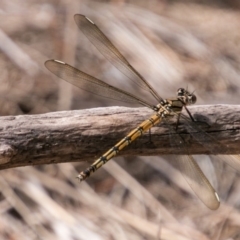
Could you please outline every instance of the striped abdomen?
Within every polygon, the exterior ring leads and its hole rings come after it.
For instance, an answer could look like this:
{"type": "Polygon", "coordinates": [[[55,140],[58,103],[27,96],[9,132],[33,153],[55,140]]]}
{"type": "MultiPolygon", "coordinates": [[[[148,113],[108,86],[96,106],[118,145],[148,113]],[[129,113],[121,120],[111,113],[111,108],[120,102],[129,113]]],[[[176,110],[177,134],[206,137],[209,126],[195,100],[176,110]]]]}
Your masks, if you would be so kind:
{"type": "Polygon", "coordinates": [[[80,173],[77,177],[81,181],[85,179],[98,169],[104,164],[115,156],[116,156],[118,152],[127,146],[133,141],[142,135],[143,133],[144,132],[148,130],[155,125],[160,122],[164,114],[162,109],[160,111],[153,115],[147,120],[143,122],[136,128],[129,133],[126,137],[121,140],[113,147],[104,154],[99,158],[89,167],[85,170],[80,173]]]}

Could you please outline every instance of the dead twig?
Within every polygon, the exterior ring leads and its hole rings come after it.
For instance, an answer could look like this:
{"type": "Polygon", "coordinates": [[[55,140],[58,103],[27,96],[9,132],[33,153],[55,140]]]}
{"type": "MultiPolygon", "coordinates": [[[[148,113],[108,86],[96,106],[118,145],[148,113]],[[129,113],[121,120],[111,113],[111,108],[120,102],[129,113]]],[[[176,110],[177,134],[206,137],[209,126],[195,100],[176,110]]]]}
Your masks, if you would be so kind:
{"type": "MultiPolygon", "coordinates": [[[[145,108],[109,107],[83,110],[58,112],[36,115],[9,116],[0,118],[1,125],[0,138],[0,169],[3,169],[22,166],[92,160],[98,157],[121,139],[131,130],[137,127],[137,125],[151,116],[151,111],[145,108]]],[[[210,105],[206,106],[196,106],[189,108],[197,123],[197,130],[201,136],[206,136],[205,142],[201,145],[197,140],[196,133],[190,134],[184,128],[184,121],[182,118],[178,132],[171,130],[171,138],[169,136],[169,127],[174,130],[176,122],[172,119],[169,123],[165,122],[151,129],[151,141],[148,133],[144,133],[141,137],[125,149],[118,154],[122,156],[141,155],[141,156],[167,154],[240,154],[239,142],[240,106],[232,105],[210,105]],[[178,147],[174,147],[170,139],[179,136],[176,134],[179,134],[186,144],[186,148],[178,147]],[[213,151],[207,147],[213,141],[217,141],[218,148],[213,151]],[[204,121],[205,134],[200,130],[204,121]],[[201,127],[198,126],[201,120],[201,127]]]]}

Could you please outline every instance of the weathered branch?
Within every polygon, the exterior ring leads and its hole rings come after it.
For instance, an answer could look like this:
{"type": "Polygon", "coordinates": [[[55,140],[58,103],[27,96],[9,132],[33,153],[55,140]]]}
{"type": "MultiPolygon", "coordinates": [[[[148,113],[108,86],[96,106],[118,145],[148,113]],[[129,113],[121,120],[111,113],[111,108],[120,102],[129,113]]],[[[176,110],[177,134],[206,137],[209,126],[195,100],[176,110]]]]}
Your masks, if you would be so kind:
{"type": "MultiPolygon", "coordinates": [[[[36,115],[9,116],[0,118],[1,127],[0,136],[0,169],[31,165],[79,161],[94,160],[116,143],[140,123],[150,117],[153,113],[146,108],[109,107],[84,110],[58,112],[36,115]]],[[[195,106],[189,108],[196,121],[207,122],[199,125],[207,132],[203,146],[195,138],[185,130],[183,126],[184,120],[180,120],[178,131],[181,137],[175,131],[176,122],[173,118],[168,125],[164,122],[152,128],[150,136],[148,132],[118,154],[123,156],[136,155],[184,154],[240,154],[240,148],[239,146],[240,138],[239,130],[240,126],[240,106],[227,105],[195,106]],[[172,147],[180,140],[186,143],[186,147],[172,147]],[[219,148],[211,151],[210,144],[216,140],[219,148]],[[169,125],[172,130],[169,138],[169,125]],[[172,139],[178,139],[173,145],[172,139]]],[[[202,137],[203,132],[199,131],[202,137]]]]}

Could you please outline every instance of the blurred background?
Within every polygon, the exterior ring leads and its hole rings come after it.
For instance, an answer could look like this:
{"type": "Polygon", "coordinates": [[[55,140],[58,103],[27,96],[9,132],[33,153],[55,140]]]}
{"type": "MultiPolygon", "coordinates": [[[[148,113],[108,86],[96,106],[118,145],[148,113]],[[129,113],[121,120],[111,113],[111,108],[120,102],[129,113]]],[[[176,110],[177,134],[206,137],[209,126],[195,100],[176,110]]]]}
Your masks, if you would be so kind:
{"type": "MultiPolygon", "coordinates": [[[[37,114],[55,111],[121,105],[128,105],[95,96],[78,89],[55,77],[45,69],[44,62],[49,59],[58,59],[73,65],[94,76],[139,95],[144,93],[130,82],[103,57],[78,29],[73,19],[74,14],[81,13],[92,19],[112,41],[130,62],[154,87],[163,98],[174,97],[179,86],[196,92],[199,104],[239,104],[240,72],[240,5],[238,0],[190,1],[186,0],[116,1],[55,1],[16,1],[1,0],[0,5],[0,110],[2,116],[10,115],[37,114]]],[[[195,156],[221,197],[221,207],[216,211],[208,210],[195,196],[179,172],[172,167],[161,157],[116,158],[117,161],[111,161],[88,180],[80,184],[75,178],[79,170],[83,170],[89,164],[71,163],[43,166],[18,168],[1,171],[0,178],[0,239],[125,239],[240,239],[240,216],[239,207],[240,195],[239,174],[217,158],[210,162],[208,156],[195,156]]],[[[150,97],[144,94],[145,100],[150,97]]]]}

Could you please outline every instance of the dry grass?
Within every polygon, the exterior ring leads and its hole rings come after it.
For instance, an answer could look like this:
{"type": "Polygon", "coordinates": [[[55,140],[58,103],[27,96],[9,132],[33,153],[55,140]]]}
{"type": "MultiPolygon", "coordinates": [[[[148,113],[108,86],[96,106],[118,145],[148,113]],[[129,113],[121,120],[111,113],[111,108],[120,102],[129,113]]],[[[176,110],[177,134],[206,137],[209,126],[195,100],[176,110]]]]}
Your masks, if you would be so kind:
{"type": "MultiPolygon", "coordinates": [[[[143,94],[141,90],[131,85],[127,85],[123,76],[107,62],[78,30],[72,17],[76,13],[81,13],[90,17],[114,42],[137,70],[153,84],[163,98],[172,97],[178,87],[187,87],[196,91],[200,104],[209,103],[224,103],[239,104],[240,82],[239,78],[240,54],[240,18],[237,1],[212,1],[210,7],[207,0],[201,4],[188,1],[132,1],[131,5],[123,1],[98,2],[88,1],[12,1],[2,0],[0,4],[0,79],[1,83],[0,94],[0,109],[2,115],[34,114],[52,111],[114,105],[121,104],[96,97],[74,88],[54,77],[43,66],[45,60],[55,58],[76,66],[93,75],[107,80],[114,85],[143,94]]],[[[217,211],[208,210],[193,194],[179,173],[165,161],[157,157],[153,158],[119,159],[118,164],[113,161],[109,163],[89,180],[80,184],[74,178],[79,170],[85,167],[78,164],[67,164],[20,168],[2,171],[0,178],[0,239],[7,239],[133,239],[240,239],[240,223],[239,200],[240,181],[237,173],[217,160],[211,165],[207,156],[199,159],[210,179],[218,190],[222,203],[217,211]]]]}

